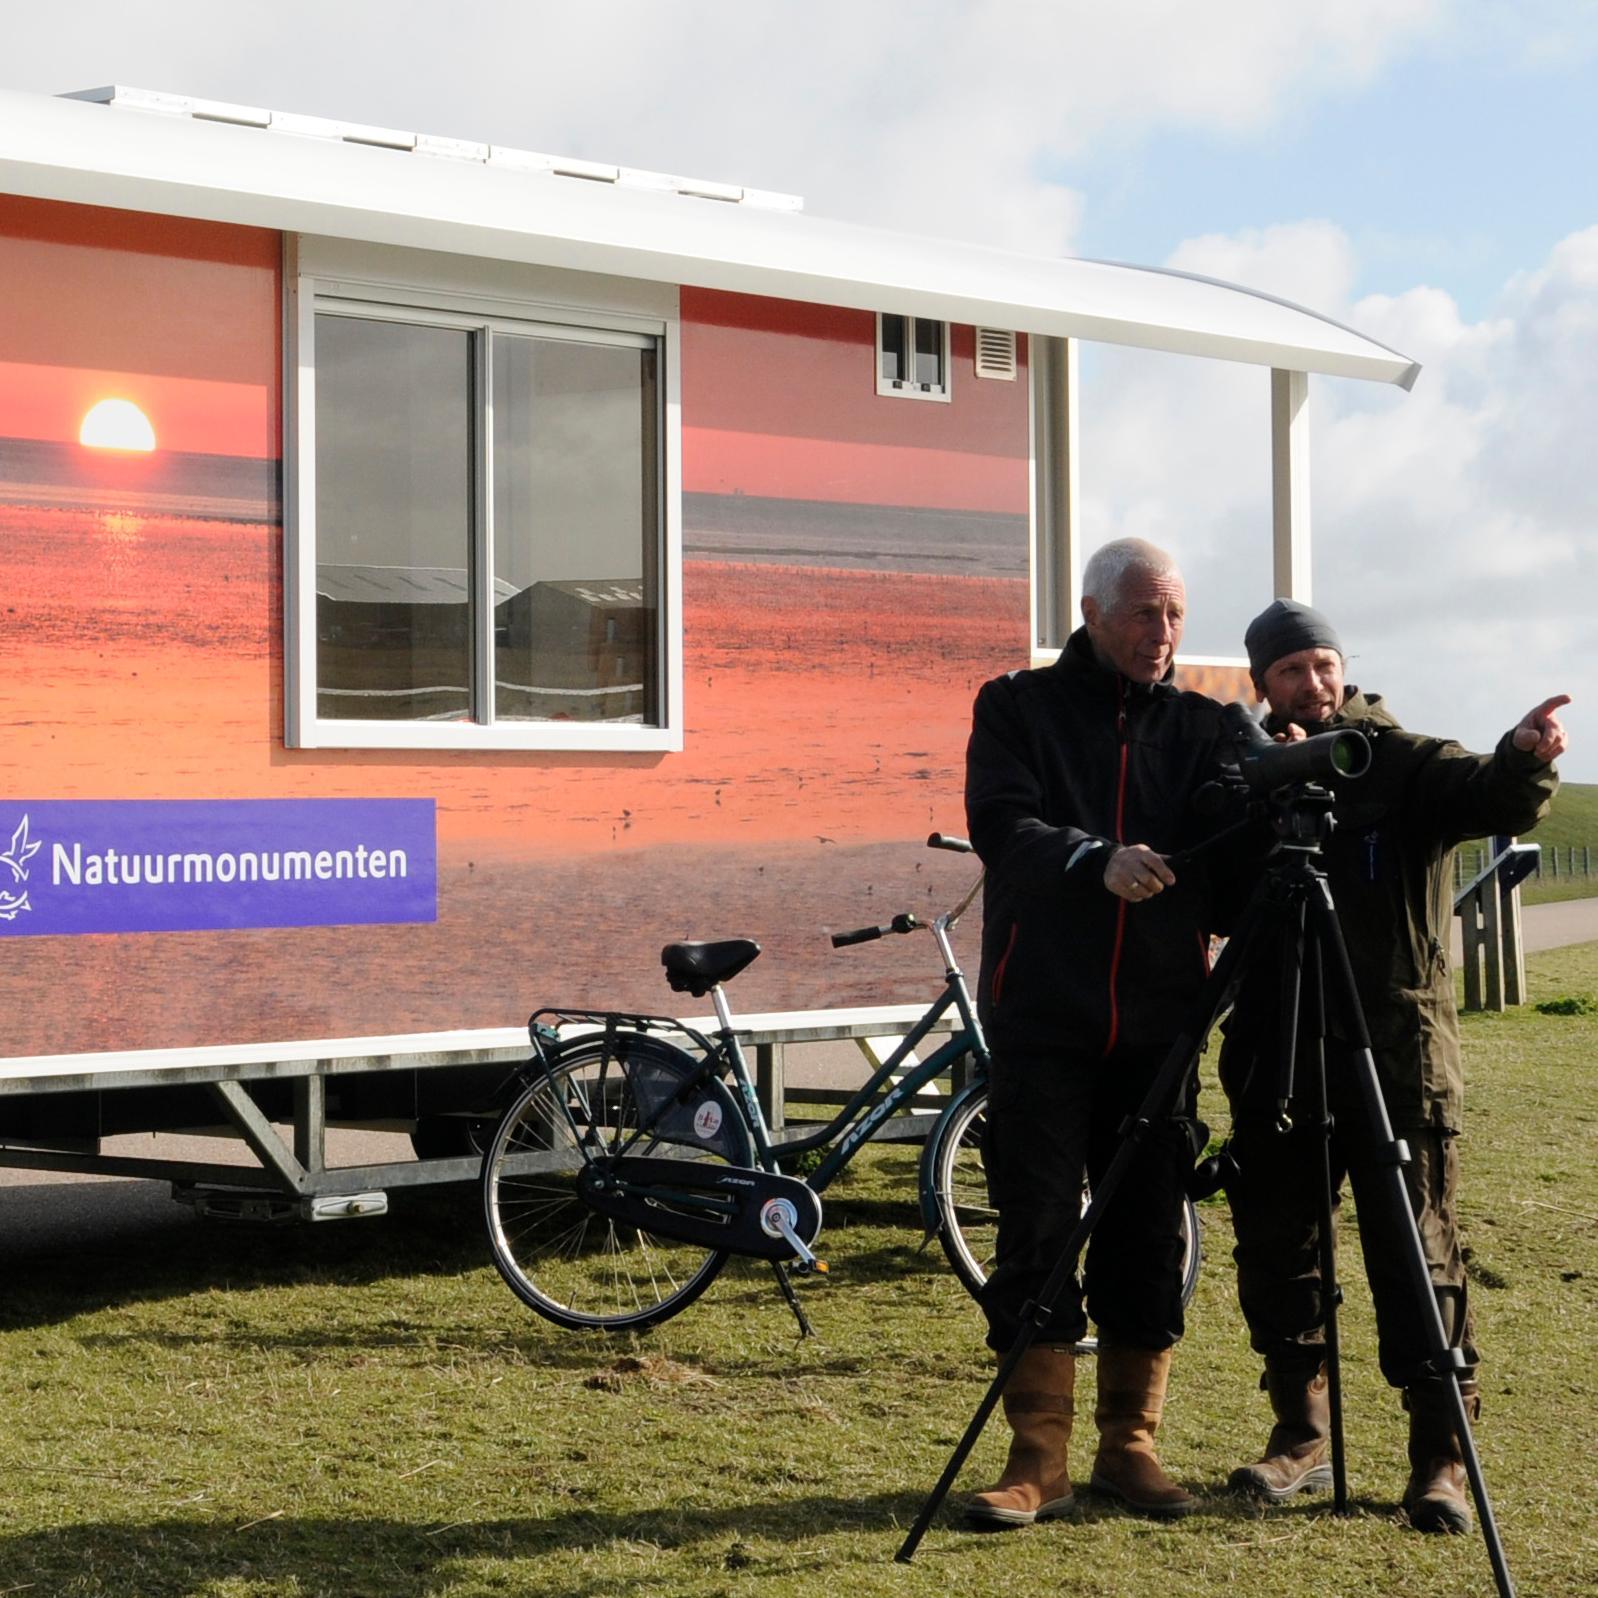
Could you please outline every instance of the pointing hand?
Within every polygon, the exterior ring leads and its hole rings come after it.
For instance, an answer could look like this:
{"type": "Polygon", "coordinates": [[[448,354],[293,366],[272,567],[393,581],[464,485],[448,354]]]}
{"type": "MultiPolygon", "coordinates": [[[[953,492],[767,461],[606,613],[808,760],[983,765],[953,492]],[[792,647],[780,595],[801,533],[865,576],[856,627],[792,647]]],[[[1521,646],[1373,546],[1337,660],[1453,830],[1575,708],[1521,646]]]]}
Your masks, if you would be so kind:
{"type": "Polygon", "coordinates": [[[1555,711],[1570,702],[1570,696],[1561,694],[1549,698],[1529,712],[1514,729],[1512,740],[1517,749],[1535,754],[1536,758],[1543,763],[1550,763],[1565,751],[1568,745],[1567,735],[1555,711]]]}

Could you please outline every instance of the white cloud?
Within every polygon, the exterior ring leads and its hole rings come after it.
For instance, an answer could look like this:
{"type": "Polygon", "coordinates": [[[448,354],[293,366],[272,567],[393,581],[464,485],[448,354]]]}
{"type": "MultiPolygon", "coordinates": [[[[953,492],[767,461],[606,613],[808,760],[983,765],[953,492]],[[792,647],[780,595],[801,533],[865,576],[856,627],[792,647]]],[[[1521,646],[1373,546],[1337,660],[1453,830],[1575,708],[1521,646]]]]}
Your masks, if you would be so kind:
{"type": "Polygon", "coordinates": [[[113,81],[505,143],[802,192],[818,213],[1058,254],[1071,245],[1082,201],[1050,174],[1091,147],[1130,146],[1161,128],[1257,130],[1327,94],[1358,86],[1442,24],[1444,0],[1349,0],[1324,8],[1245,0],[1200,7],[1174,0],[925,0],[914,7],[835,0],[584,0],[503,0],[446,16],[417,0],[237,0],[220,14],[210,0],[171,0],[152,8],[85,0],[67,9],[32,8],[9,20],[0,82],[45,93],[113,81]]]}
{"type": "MultiPolygon", "coordinates": [[[[1540,698],[1560,690],[1577,697],[1566,718],[1578,742],[1565,766],[1570,775],[1598,780],[1598,480],[1592,469],[1592,439],[1598,435],[1598,391],[1591,374],[1598,333],[1598,227],[1560,241],[1542,266],[1513,278],[1488,317],[1469,323],[1447,293],[1429,286],[1345,304],[1357,263],[1346,235],[1323,222],[1185,242],[1171,263],[1302,297],[1424,362],[1413,394],[1325,378],[1312,381],[1314,597],[1334,618],[1355,661],[1354,679],[1386,694],[1402,720],[1484,749],[1540,698]]],[[[1194,644],[1206,653],[1234,650],[1269,560],[1268,425],[1261,374],[1142,356],[1115,356],[1084,396],[1084,493],[1089,541],[1140,528],[1173,544],[1188,565],[1195,609],[1194,644]]]]}

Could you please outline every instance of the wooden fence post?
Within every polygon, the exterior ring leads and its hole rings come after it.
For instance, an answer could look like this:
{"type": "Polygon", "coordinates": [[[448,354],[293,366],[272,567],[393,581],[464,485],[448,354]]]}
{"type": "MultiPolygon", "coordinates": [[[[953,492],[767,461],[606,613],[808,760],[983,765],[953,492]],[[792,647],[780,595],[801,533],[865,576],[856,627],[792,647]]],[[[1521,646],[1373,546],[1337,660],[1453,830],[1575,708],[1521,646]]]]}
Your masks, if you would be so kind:
{"type": "Polygon", "coordinates": [[[1507,1004],[1519,1006],[1527,1003],[1521,898],[1518,886],[1500,893],[1503,922],[1502,948],[1505,997],[1507,1004]]]}
{"type": "Polygon", "coordinates": [[[1457,907],[1461,925],[1462,960],[1464,984],[1464,1007],[1468,1012],[1482,1009],[1480,890],[1471,894],[1457,907]]]}
{"type": "Polygon", "coordinates": [[[1501,896],[1495,876],[1486,880],[1477,892],[1482,901],[1483,923],[1483,951],[1485,958],[1484,1004],[1487,1009],[1498,1012],[1504,1011],[1504,953],[1501,926],[1501,896]]]}
{"type": "Polygon", "coordinates": [[[755,1046],[756,1066],[755,1077],[756,1097],[770,1130],[774,1133],[784,1128],[786,1095],[785,1082],[785,1048],[779,1043],[760,1043],[755,1046]]]}

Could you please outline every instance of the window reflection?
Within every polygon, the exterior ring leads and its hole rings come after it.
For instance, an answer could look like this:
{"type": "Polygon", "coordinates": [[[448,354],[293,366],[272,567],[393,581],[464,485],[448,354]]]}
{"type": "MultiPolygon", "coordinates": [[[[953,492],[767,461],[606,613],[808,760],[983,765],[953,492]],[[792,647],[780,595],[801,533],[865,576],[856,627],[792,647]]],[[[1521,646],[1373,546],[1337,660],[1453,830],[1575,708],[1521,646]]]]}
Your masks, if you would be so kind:
{"type": "Polygon", "coordinates": [[[657,722],[656,575],[658,496],[655,472],[655,355],[650,349],[495,334],[493,356],[495,640],[494,701],[496,719],[657,722]]]}
{"type": "Polygon", "coordinates": [[[878,393],[915,397],[946,397],[948,392],[948,327],[943,321],[899,314],[880,313],[878,317],[878,393]]]}
{"type": "Polygon", "coordinates": [[[881,318],[880,374],[882,379],[889,382],[902,381],[907,375],[907,347],[906,316],[885,314],[881,318]]]}
{"type": "Polygon", "coordinates": [[[567,721],[660,724],[658,644],[659,446],[657,361],[654,348],[629,339],[573,339],[387,321],[328,312],[317,316],[317,491],[318,711],[329,719],[567,721]],[[475,435],[483,397],[492,401],[492,545],[485,508],[473,506],[475,435]],[[485,350],[491,358],[492,394],[479,396],[473,365],[485,350]],[[483,595],[494,608],[491,627],[477,619],[483,595]]]}
{"type": "Polygon", "coordinates": [[[913,381],[927,388],[941,387],[943,383],[942,357],[943,347],[943,323],[916,317],[915,322],[915,361],[913,381]]]}
{"type": "Polygon", "coordinates": [[[472,519],[471,420],[472,364],[470,335],[463,331],[325,314],[317,316],[316,430],[317,688],[319,715],[336,719],[459,720],[471,714],[470,556],[472,519]]]}

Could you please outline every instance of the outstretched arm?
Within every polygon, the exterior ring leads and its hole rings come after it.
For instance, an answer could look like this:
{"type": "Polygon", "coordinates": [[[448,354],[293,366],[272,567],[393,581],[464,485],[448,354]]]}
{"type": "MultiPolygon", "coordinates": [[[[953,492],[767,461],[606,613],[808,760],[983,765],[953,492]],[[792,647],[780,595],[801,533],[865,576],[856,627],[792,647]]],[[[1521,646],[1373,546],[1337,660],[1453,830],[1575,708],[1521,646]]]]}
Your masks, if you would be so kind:
{"type": "Polygon", "coordinates": [[[1564,694],[1544,700],[1503,736],[1493,756],[1475,756],[1446,741],[1436,745],[1427,759],[1419,781],[1410,794],[1414,811],[1435,834],[1457,840],[1495,833],[1515,834],[1527,831],[1547,813],[1548,804],[1559,783],[1551,762],[1568,747],[1565,731],[1555,712],[1570,700],[1564,694]]]}

